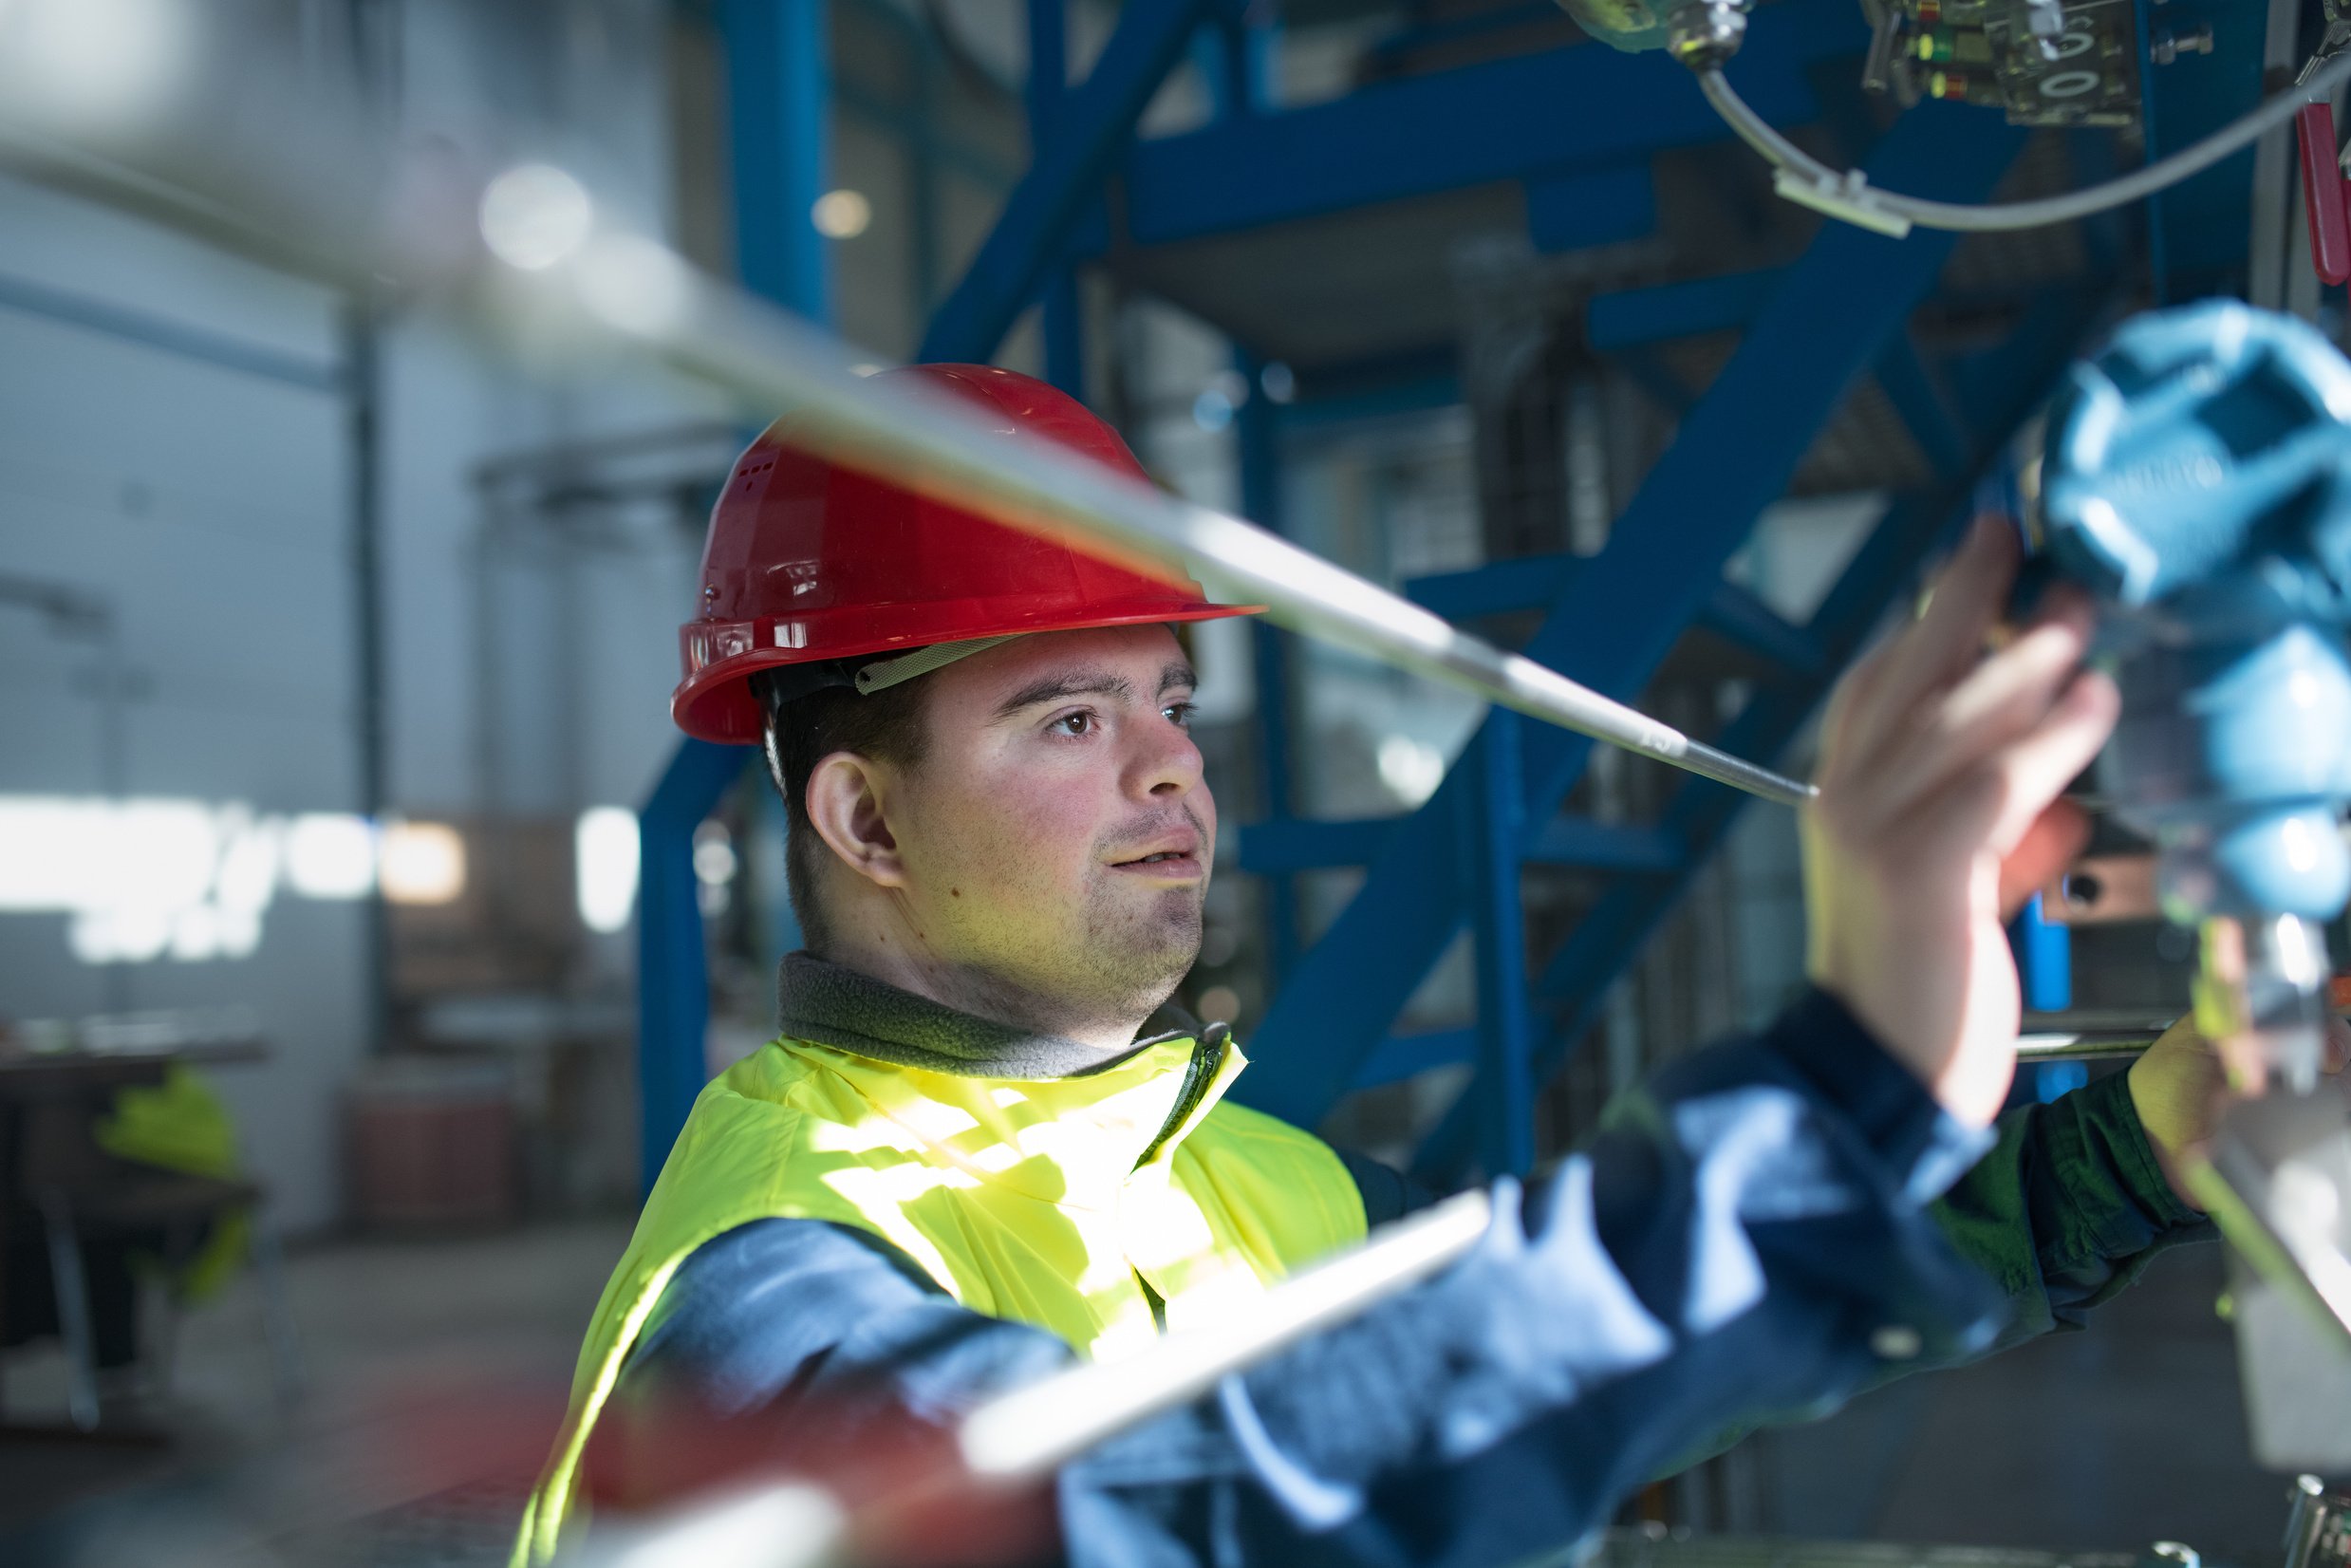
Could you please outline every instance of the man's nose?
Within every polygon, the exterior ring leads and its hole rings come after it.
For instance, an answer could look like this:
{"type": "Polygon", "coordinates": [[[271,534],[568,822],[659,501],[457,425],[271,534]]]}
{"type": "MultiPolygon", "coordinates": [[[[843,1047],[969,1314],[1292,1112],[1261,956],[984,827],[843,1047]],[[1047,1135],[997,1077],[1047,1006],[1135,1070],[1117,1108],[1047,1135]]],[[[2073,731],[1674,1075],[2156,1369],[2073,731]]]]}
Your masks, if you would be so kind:
{"type": "Polygon", "coordinates": [[[1132,775],[1137,794],[1148,796],[1173,797],[1188,793],[1202,780],[1203,766],[1202,755],[1188,733],[1172,722],[1160,719],[1144,726],[1132,775]]]}

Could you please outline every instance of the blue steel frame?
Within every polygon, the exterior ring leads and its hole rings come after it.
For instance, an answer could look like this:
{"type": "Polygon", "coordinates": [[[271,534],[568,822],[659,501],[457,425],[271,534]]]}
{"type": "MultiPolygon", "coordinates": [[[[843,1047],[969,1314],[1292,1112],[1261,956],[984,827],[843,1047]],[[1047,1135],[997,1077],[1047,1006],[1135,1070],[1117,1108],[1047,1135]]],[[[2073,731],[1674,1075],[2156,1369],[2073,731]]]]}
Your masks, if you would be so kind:
{"type": "MultiPolygon", "coordinates": [[[[1634,698],[1705,600],[1762,510],[1782,494],[1811,439],[1931,285],[1953,245],[1950,237],[1918,232],[1899,242],[1831,224],[1787,271],[1729,364],[1682,423],[1675,444],[1633,497],[1605,550],[1572,576],[1525,651],[1620,699],[1634,698]]],[[[1447,825],[1465,787],[1451,775],[1427,804],[1390,831],[1361,891],[1302,963],[1256,1033],[1258,1068],[1236,1087],[1244,1099],[1285,1119],[1312,1127],[1345,1091],[1464,920],[1467,904],[1447,825]]],[[[1927,103],[1899,120],[1868,161],[1872,179],[1965,201],[1987,196],[2024,142],[2021,131],[1950,106],[1927,103]]],[[[1526,737],[1527,820],[1546,823],[1581,772],[1591,742],[1545,730],[1526,737]]]]}
{"type": "MultiPolygon", "coordinates": [[[[2080,331],[2043,313],[2003,351],[2004,377],[1983,385],[1922,362],[1903,327],[1950,250],[1950,237],[1919,233],[1898,243],[1831,224],[1792,268],[1596,303],[1594,346],[1633,360],[1649,343],[1716,325],[1746,333],[1737,357],[1700,400],[1657,378],[1661,396],[1689,404],[1675,449],[1646,482],[1604,553],[1587,563],[1509,563],[1513,581],[1419,584],[1429,601],[1541,587],[1519,603],[1551,607],[1528,652],[1617,696],[1633,696],[1693,620],[1781,667],[1720,738],[1745,755],[1772,756],[1952,513],[1951,494],[2041,394],[2080,331]],[[1720,581],[1720,569],[1861,371],[1873,369],[1936,471],[1935,491],[1894,509],[1810,625],[1795,628],[1720,581]]],[[[1260,628],[1258,664],[1271,822],[1242,831],[1243,864],[1271,873],[1273,970],[1290,977],[1259,1032],[1242,1097],[1309,1126],[1348,1088],[1474,1057],[1482,1082],[1423,1152],[1425,1170],[1521,1169],[1532,1154],[1531,1096],[1590,1018],[1600,988],[1630,958],[1722,833],[1740,796],[1692,780],[1678,792],[1661,827],[1616,828],[1558,818],[1556,809],[1583,768],[1588,741],[1494,716],[1432,800],[1406,818],[1360,824],[1291,822],[1288,679],[1278,638],[1260,628]],[[1530,987],[1517,878],[1528,860],[1621,872],[1598,909],[1530,987]],[[1477,932],[1480,1018],[1475,1029],[1391,1040],[1391,1019],[1465,922],[1477,932]],[[1362,893],[1291,976],[1297,931],[1286,872],[1341,863],[1372,867],[1362,893]]],[[[919,358],[987,360],[1026,307],[1043,298],[1048,373],[1076,391],[1083,364],[1069,268],[1110,171],[1121,171],[1128,240],[1147,246],[1497,178],[1525,182],[1536,227],[1569,245],[1637,232],[1651,209],[1645,167],[1656,151],[1723,140],[1684,72],[1664,59],[1570,49],[1381,84],[1331,103],[1277,112],[1262,100],[1268,33],[1219,0],[1132,0],[1085,83],[1063,83],[1061,0],[1031,0],[1033,160],[967,273],[932,316],[919,358]],[[1221,112],[1201,132],[1136,144],[1135,119],[1205,25],[1201,59],[1221,112]]],[[[824,0],[725,0],[746,281],[816,316],[828,306],[823,246],[802,219],[823,186],[824,0]]],[[[706,993],[690,859],[691,832],[742,766],[738,752],[684,746],[644,812],[644,1075],[648,1174],[700,1088],[706,993]]],[[[1874,180],[1951,199],[1981,199],[2013,159],[2021,135],[1979,113],[1929,104],[1903,117],[1867,160],[1874,180]]],[[[1790,0],[1733,66],[1748,99],[1782,123],[1820,114],[1807,73],[1863,42],[1848,0],[1790,0]]],[[[1245,511],[1278,526],[1279,411],[1262,394],[1261,366],[1242,352],[1251,391],[1238,420],[1245,511]]]]}
{"type": "MultiPolygon", "coordinates": [[[[810,217],[830,168],[828,0],[722,0],[718,14],[726,42],[738,270],[745,285],[816,322],[830,319],[830,251],[810,217]]],[[[638,982],[641,1187],[648,1192],[707,1077],[708,965],[692,851],[694,832],[741,775],[750,752],[689,739],[676,751],[639,815],[638,982]]]]}

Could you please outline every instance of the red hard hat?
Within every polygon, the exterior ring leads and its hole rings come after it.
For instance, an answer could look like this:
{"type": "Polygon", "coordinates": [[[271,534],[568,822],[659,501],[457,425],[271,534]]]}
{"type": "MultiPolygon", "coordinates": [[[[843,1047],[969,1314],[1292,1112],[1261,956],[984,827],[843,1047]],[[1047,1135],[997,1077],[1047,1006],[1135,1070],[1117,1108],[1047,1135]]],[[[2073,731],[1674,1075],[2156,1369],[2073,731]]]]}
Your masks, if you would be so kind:
{"type": "MultiPolygon", "coordinates": [[[[738,459],[715,508],[701,569],[701,615],[680,631],[684,678],[671,698],[673,720],[691,737],[722,743],[756,743],[764,716],[746,678],[759,670],[1016,633],[1202,620],[1249,613],[1255,607],[1213,605],[1194,581],[1136,571],[829,460],[793,444],[790,418],[772,425],[738,459]]],[[[877,380],[905,380],[958,394],[985,413],[1007,441],[1053,441],[1147,484],[1149,479],[1118,435],[1073,399],[1037,379],[985,365],[934,364],[889,371],[877,380]]]]}

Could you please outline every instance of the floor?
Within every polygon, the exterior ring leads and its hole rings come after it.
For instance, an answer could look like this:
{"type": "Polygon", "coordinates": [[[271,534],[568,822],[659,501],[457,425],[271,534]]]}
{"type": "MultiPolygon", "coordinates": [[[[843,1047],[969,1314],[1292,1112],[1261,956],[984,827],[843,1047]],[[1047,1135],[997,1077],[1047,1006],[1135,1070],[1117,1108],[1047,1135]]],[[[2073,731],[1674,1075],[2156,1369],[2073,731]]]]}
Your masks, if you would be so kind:
{"type": "MultiPolygon", "coordinates": [[[[11,1442],[0,1448],[0,1562],[114,1566],[130,1561],[376,1565],[419,1568],[503,1563],[518,1496],[544,1455],[591,1307],[628,1234],[625,1222],[574,1223],[457,1240],[346,1241],[294,1251],[286,1271],[305,1377],[299,1399],[281,1405],[263,1325],[260,1293],[249,1276],[181,1319],[170,1401],[145,1418],[175,1435],[169,1450],[11,1442]]],[[[65,1407],[63,1357],[30,1353],[9,1358],[8,1413],[20,1422],[59,1417],[65,1407]]]]}
{"type": "MultiPolygon", "coordinates": [[[[274,1403],[257,1294],[248,1280],[185,1320],[168,1424],[180,1439],[171,1451],[12,1445],[0,1448],[0,1562],[114,1568],[127,1562],[454,1568],[502,1562],[515,1497],[542,1454],[590,1306],[626,1235],[620,1223],[596,1222],[453,1241],[345,1242],[295,1253],[289,1284],[302,1332],[309,1391],[289,1413],[274,1403]]],[[[1744,1458],[1754,1526],[1781,1536],[2132,1554],[2157,1538],[2189,1541],[2213,1561],[2261,1568],[2276,1561],[2284,1483],[2248,1461],[2230,1335],[2211,1311],[2220,1281],[2216,1248],[2172,1253],[2087,1333],[2043,1341],[1977,1367],[1884,1389],[1827,1423],[1768,1434],[1744,1458]]],[[[64,1408],[63,1367],[53,1354],[10,1361],[9,1411],[19,1420],[64,1408]]]]}
{"type": "Polygon", "coordinates": [[[1778,1534],[2073,1551],[2139,1551],[2156,1540],[2185,1541],[2210,1560],[2256,1568],[2278,1561],[2288,1478],[2259,1470],[2249,1459],[2231,1332],[2214,1312],[2224,1283],[2221,1248],[2209,1245],[2177,1249],[2157,1259],[2138,1285],[2098,1312],[2086,1332],[2050,1336],[1968,1369],[1894,1385],[1864,1398],[1827,1424],[1772,1434],[1765,1445],[1778,1534]]]}

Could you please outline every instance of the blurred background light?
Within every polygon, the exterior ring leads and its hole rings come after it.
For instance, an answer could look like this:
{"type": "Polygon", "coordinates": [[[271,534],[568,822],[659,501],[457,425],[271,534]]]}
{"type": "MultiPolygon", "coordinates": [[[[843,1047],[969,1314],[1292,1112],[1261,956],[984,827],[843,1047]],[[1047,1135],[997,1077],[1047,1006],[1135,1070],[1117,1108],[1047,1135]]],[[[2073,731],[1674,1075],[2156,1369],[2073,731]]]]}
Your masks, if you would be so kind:
{"type": "Polygon", "coordinates": [[[658,333],[681,315],[688,299],[691,279],[684,263],[662,246],[639,236],[608,233],[588,244],[579,262],[578,286],[581,301],[606,322],[625,331],[658,333]]]}
{"type": "Polygon", "coordinates": [[[872,206],[868,196],[856,190],[844,188],[828,192],[813,203],[811,215],[813,226],[826,237],[840,240],[855,238],[867,232],[872,220],[872,206]]]}
{"type": "Polygon", "coordinates": [[[579,916],[590,929],[605,934],[623,930],[629,921],[638,890],[639,869],[639,828],[635,813],[622,807],[593,807],[580,815],[575,831],[576,882],[579,916]]]}
{"type": "Polygon", "coordinates": [[[287,880],[297,894],[317,899],[354,899],[365,896],[374,887],[377,857],[375,831],[364,818],[347,813],[308,813],[294,818],[287,831],[285,849],[287,880]]]}
{"type": "Polygon", "coordinates": [[[12,0],[0,4],[0,88],[47,113],[78,124],[98,125],[134,120],[168,98],[191,65],[195,37],[190,24],[193,8],[165,0],[12,0]]]}
{"type": "Polygon", "coordinates": [[[467,863],[464,840],[449,824],[422,821],[401,821],[389,824],[383,831],[379,866],[382,890],[386,900],[396,904],[428,905],[448,904],[457,899],[464,891],[467,863]]]}
{"type": "Polygon", "coordinates": [[[549,165],[533,163],[508,170],[490,182],[481,200],[479,220],[484,241],[494,254],[510,265],[525,271],[543,271],[572,255],[586,241],[595,222],[592,201],[584,186],[567,171],[549,165]]]}
{"type": "Polygon", "coordinates": [[[1376,767],[1383,785],[1406,807],[1416,807],[1428,799],[1442,783],[1447,767],[1444,753],[1409,736],[1391,734],[1382,738],[1376,752],[1376,767]]]}
{"type": "Polygon", "coordinates": [[[705,885],[721,886],[733,880],[738,868],[738,861],[726,827],[716,819],[700,824],[695,834],[693,864],[698,880],[705,885]]]}

